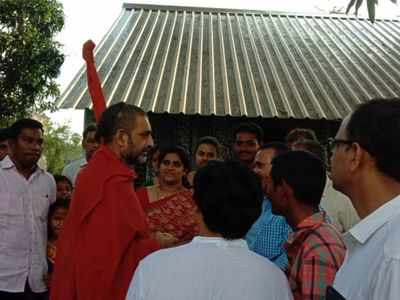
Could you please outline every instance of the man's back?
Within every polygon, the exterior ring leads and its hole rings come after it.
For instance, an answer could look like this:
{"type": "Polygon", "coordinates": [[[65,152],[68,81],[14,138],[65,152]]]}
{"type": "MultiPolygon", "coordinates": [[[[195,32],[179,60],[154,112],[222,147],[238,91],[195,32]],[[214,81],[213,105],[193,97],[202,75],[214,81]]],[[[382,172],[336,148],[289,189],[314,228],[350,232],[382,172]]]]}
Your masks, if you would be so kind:
{"type": "Polygon", "coordinates": [[[139,264],[126,299],[132,300],[141,299],[174,300],[187,299],[196,300],[213,299],[217,300],[270,299],[282,300],[291,299],[291,295],[287,281],[282,271],[269,261],[248,249],[245,240],[237,240],[229,241],[222,238],[212,237],[195,237],[191,243],[175,248],[159,251],[146,258],[139,264]]]}

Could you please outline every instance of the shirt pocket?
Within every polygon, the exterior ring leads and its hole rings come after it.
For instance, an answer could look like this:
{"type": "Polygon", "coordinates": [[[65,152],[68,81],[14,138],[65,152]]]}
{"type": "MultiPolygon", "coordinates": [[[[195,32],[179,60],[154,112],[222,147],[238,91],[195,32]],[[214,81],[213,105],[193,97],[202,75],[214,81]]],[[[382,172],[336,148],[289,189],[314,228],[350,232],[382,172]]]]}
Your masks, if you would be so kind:
{"type": "Polygon", "coordinates": [[[14,194],[6,192],[1,192],[0,195],[0,251],[3,252],[3,248],[5,245],[9,245],[13,243],[16,230],[23,221],[24,220],[23,215],[23,199],[14,194]]]}
{"type": "Polygon", "coordinates": [[[47,218],[49,206],[50,202],[48,196],[42,196],[38,195],[33,197],[32,202],[33,200],[33,213],[35,218],[38,219],[42,222],[47,222],[47,218]]]}
{"type": "Polygon", "coordinates": [[[23,214],[23,199],[16,194],[14,194],[7,192],[1,192],[0,197],[0,220],[3,219],[11,217],[11,218],[16,217],[22,216],[23,214]]]}

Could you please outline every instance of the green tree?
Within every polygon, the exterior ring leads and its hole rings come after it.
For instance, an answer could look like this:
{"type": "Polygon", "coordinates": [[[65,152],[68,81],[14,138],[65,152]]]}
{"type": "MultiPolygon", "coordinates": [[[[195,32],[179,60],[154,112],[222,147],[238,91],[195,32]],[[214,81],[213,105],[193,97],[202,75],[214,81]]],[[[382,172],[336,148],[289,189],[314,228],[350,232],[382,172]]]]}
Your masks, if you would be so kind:
{"type": "Polygon", "coordinates": [[[59,94],[59,88],[55,80],[59,73],[60,68],[64,60],[64,55],[60,52],[61,44],[54,40],[55,35],[64,27],[64,17],[62,4],[55,0],[0,0],[0,119],[4,123],[6,119],[13,119],[27,116],[33,113],[55,108],[54,100],[59,94]]]}
{"type": "Polygon", "coordinates": [[[44,126],[44,137],[45,141],[44,150],[44,154],[47,164],[48,171],[54,174],[60,174],[66,163],[78,158],[79,158],[82,153],[81,143],[80,142],[81,138],[79,134],[72,132],[68,124],[56,125],[47,117],[41,117],[40,119],[44,126]]]}

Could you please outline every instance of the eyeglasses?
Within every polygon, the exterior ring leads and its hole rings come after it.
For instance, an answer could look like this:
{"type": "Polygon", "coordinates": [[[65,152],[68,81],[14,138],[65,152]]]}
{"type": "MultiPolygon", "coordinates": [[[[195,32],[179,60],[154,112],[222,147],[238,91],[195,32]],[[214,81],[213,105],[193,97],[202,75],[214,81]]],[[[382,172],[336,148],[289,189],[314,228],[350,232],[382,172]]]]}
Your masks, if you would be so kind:
{"type": "Polygon", "coordinates": [[[6,150],[8,147],[6,144],[0,144],[0,150],[6,150]]]}
{"type": "Polygon", "coordinates": [[[330,138],[328,140],[328,145],[327,143],[329,153],[332,153],[336,146],[341,144],[346,145],[351,145],[356,142],[353,141],[340,139],[330,138]]]}

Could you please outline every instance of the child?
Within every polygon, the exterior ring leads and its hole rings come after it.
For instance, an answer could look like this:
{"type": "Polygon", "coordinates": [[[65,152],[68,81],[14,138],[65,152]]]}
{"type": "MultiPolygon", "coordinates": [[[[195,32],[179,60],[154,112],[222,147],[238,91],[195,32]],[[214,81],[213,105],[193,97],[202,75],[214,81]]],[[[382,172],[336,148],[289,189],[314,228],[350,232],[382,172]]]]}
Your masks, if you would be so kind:
{"type": "Polygon", "coordinates": [[[73,189],[73,186],[71,182],[66,176],[60,175],[54,175],[55,183],[56,181],[57,193],[56,198],[59,199],[66,199],[70,200],[71,198],[72,193],[73,189]]]}
{"type": "Polygon", "coordinates": [[[47,248],[48,270],[48,276],[47,280],[48,289],[50,286],[50,280],[56,256],[57,249],[56,245],[58,237],[64,221],[68,213],[69,205],[69,199],[57,199],[57,201],[50,206],[48,216],[48,239],[47,248]]]}

